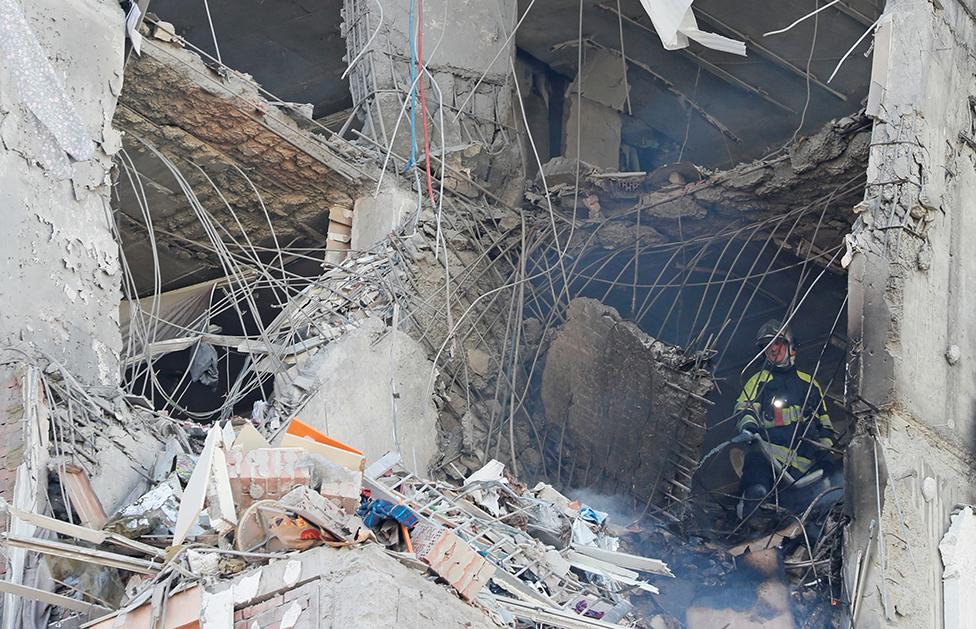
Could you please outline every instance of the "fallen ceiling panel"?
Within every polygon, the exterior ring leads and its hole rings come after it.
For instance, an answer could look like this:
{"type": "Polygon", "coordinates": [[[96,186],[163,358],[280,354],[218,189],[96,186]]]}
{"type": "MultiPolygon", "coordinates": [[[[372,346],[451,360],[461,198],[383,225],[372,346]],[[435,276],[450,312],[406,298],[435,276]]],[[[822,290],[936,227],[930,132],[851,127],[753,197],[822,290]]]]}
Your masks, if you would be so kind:
{"type": "Polygon", "coordinates": [[[154,289],[156,264],[160,269],[163,289],[175,288],[228,274],[213,247],[212,240],[258,247],[257,253],[271,254],[280,245],[310,243],[321,247],[328,237],[331,216],[347,215],[366,178],[356,165],[360,155],[347,144],[306,130],[312,123],[293,110],[274,106],[251,79],[230,70],[207,66],[199,56],[172,43],[161,42],[150,37],[144,40],[141,56],[130,58],[114,124],[125,133],[121,182],[116,191],[117,218],[127,255],[140,295],[154,289]]]}

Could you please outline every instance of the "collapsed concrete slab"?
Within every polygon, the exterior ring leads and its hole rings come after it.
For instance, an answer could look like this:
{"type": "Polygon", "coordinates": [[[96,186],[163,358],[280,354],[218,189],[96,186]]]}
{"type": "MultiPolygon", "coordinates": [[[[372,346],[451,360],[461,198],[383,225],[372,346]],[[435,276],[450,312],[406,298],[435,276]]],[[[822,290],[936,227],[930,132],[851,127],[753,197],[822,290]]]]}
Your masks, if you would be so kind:
{"type": "Polygon", "coordinates": [[[212,68],[198,55],[173,42],[146,37],[141,56],[129,59],[115,123],[125,132],[118,217],[127,256],[141,291],[153,287],[143,268],[151,268],[146,230],[151,219],[158,256],[162,256],[163,284],[182,278],[182,285],[224,274],[218,258],[203,243],[209,243],[207,222],[220,225],[231,237],[267,247],[296,240],[333,249],[349,249],[353,199],[360,194],[365,172],[354,163],[362,156],[349,143],[311,131],[323,131],[290,106],[274,103],[249,76],[220,67],[212,68]],[[212,218],[202,222],[199,209],[206,210],[212,218]]]}
{"type": "Polygon", "coordinates": [[[705,395],[713,388],[708,372],[695,364],[694,358],[645,334],[635,324],[623,321],[614,309],[590,298],[578,298],[570,302],[566,323],[558,330],[547,353],[542,385],[547,453],[557,458],[550,470],[561,470],[556,480],[569,487],[584,487],[610,494],[628,494],[661,508],[688,494],[692,471],[704,438],[705,395]]]}
{"type": "MultiPolygon", "coordinates": [[[[241,628],[278,626],[299,629],[341,628],[346,629],[413,627],[468,627],[472,629],[486,629],[498,626],[483,612],[461,601],[447,589],[432,583],[384,552],[377,544],[358,548],[338,550],[318,547],[246,572],[234,579],[191,588],[168,598],[166,605],[167,618],[174,616],[188,623],[203,622],[203,626],[232,626],[241,628]]],[[[110,616],[93,625],[93,629],[109,629],[113,627],[151,627],[151,605],[147,604],[129,611],[110,616]]]]}
{"type": "MultiPolygon", "coordinates": [[[[590,242],[612,247],[633,247],[636,237],[611,238],[603,233],[615,228],[653,225],[655,232],[640,236],[641,247],[663,241],[680,242],[695,238],[707,238],[723,231],[747,225],[749,232],[770,233],[778,246],[801,253],[801,257],[835,249],[857,218],[852,208],[862,199],[871,137],[871,121],[861,113],[831,122],[812,135],[799,138],[785,151],[760,160],[740,164],[726,170],[708,171],[687,163],[663,167],[649,173],[594,173],[582,178],[578,196],[571,186],[548,185],[565,213],[583,220],[574,237],[574,245],[590,242]],[[572,206],[574,200],[579,204],[574,214],[572,206]]],[[[840,268],[838,255],[834,268],[840,268]]]]}
{"type": "Polygon", "coordinates": [[[437,451],[437,410],[428,391],[428,382],[433,368],[425,350],[407,334],[387,327],[379,318],[364,319],[361,327],[350,331],[292,370],[288,378],[278,377],[275,396],[296,416],[323,433],[363,450],[368,460],[375,461],[388,451],[399,450],[409,467],[423,475],[437,451]]]}

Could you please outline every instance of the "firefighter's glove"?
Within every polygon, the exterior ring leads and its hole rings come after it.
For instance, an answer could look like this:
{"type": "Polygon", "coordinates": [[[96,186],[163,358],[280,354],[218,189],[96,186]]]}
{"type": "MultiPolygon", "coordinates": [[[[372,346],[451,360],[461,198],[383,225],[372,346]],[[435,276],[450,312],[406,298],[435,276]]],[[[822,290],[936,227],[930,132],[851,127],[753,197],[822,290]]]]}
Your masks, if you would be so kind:
{"type": "Polygon", "coordinates": [[[740,422],[740,433],[737,441],[741,442],[750,443],[758,438],[759,430],[759,425],[751,415],[746,415],[740,422]]]}
{"type": "Polygon", "coordinates": [[[749,424],[742,428],[739,435],[739,442],[751,443],[758,439],[758,427],[753,424],[749,424]]]}

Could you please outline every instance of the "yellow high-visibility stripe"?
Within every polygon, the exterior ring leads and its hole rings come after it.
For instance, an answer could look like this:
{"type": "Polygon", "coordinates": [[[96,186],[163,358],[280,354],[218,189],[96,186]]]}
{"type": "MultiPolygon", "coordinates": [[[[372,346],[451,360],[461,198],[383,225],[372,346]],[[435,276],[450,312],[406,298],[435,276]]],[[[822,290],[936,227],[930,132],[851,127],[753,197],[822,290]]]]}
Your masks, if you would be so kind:
{"type": "Polygon", "coordinates": [[[773,443],[766,442],[768,447],[771,448],[773,456],[782,466],[795,468],[802,473],[806,473],[814,462],[810,459],[799,455],[788,447],[773,443]]]}
{"type": "Polygon", "coordinates": [[[753,402],[757,399],[759,386],[772,379],[772,374],[766,370],[761,370],[749,378],[743,388],[737,402],[753,402]]]}

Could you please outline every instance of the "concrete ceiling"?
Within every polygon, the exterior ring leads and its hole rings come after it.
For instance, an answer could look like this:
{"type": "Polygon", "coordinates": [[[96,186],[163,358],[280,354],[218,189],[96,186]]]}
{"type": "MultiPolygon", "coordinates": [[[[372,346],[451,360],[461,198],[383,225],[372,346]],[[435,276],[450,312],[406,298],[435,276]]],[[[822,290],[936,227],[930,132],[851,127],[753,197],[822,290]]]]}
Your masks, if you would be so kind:
{"type": "MultiPolygon", "coordinates": [[[[803,120],[801,132],[813,131],[827,121],[858,110],[867,93],[871,61],[863,55],[872,38],[861,43],[829,86],[822,86],[842,56],[881,12],[881,0],[847,0],[819,13],[812,59],[809,103],[803,116],[807,95],[805,70],[815,36],[813,18],[784,34],[763,38],[761,34],[787,25],[818,7],[816,0],[698,0],[693,4],[700,28],[745,41],[748,54],[745,58],[704,48],[693,42],[687,50],[665,51],[639,0],[620,0],[624,49],[629,60],[628,77],[631,88],[632,115],[624,119],[623,140],[635,146],[656,131],[680,146],[688,135],[683,159],[714,167],[726,167],[745,159],[754,158],[786,143],[803,120]],[[739,142],[721,133],[696,113],[690,114],[682,99],[691,101],[730,130],[739,142]]],[[[537,0],[519,33],[518,47],[569,78],[577,74],[578,0],[537,0]]],[[[586,49],[602,48],[619,55],[621,38],[615,0],[583,0],[583,38],[594,43],[586,49]]]]}
{"type": "MultiPolygon", "coordinates": [[[[815,25],[813,18],[784,34],[763,38],[762,33],[783,27],[823,3],[818,0],[697,0],[693,5],[701,28],[747,41],[747,58],[709,50],[693,42],[687,50],[665,51],[638,0],[620,0],[624,48],[630,60],[631,115],[624,118],[623,141],[632,145],[660,144],[663,136],[675,146],[686,145],[681,158],[717,168],[762,155],[788,141],[802,121],[801,133],[815,130],[828,120],[859,110],[867,91],[871,59],[864,57],[872,38],[864,39],[829,86],[824,84],[840,58],[881,12],[884,0],[845,0],[821,12],[815,25]],[[723,134],[696,112],[689,115],[688,100],[732,132],[723,134]],[[817,30],[810,66],[811,77],[808,105],[805,71],[817,30]]],[[[261,84],[284,100],[314,103],[317,118],[351,107],[348,85],[339,78],[344,67],[345,43],[340,33],[340,1],[320,2],[313,0],[208,0],[222,60],[231,67],[250,73],[261,84]]],[[[536,0],[516,39],[520,49],[570,79],[577,72],[578,0],[536,0]]],[[[149,9],[174,25],[181,36],[210,54],[216,54],[203,0],[153,0],[149,9]]],[[[583,0],[583,35],[591,44],[615,54],[622,47],[615,0],[583,0]]],[[[661,155],[661,162],[674,161],[677,155],[661,155]]],[[[520,11],[529,5],[523,0],[520,11]]]]}
{"type": "MultiPolygon", "coordinates": [[[[230,67],[251,74],[259,84],[285,101],[313,103],[316,117],[349,108],[352,104],[347,81],[339,81],[345,65],[341,58],[346,54],[345,42],[340,33],[340,1],[334,0],[208,0],[221,60],[230,67]]],[[[152,0],[148,9],[164,20],[173,23],[179,35],[212,56],[217,56],[203,0],[152,0]]]]}
{"type": "MultiPolygon", "coordinates": [[[[804,71],[816,27],[812,19],[784,34],[763,39],[761,33],[782,27],[812,10],[818,0],[696,0],[694,6],[701,28],[747,41],[748,58],[707,50],[694,43],[685,51],[665,51],[638,0],[620,0],[631,96],[632,114],[624,116],[623,141],[635,146],[652,143],[662,148],[655,161],[670,162],[678,158],[717,168],[759,157],[788,142],[802,121],[802,133],[813,132],[827,121],[859,110],[868,88],[870,59],[863,56],[871,37],[857,47],[829,88],[822,85],[842,56],[880,12],[882,0],[846,0],[820,13],[810,69],[809,105],[804,71]],[[722,134],[703,114],[728,128],[722,134]]],[[[344,67],[345,42],[340,34],[340,1],[292,0],[208,0],[223,62],[248,74],[282,100],[314,103],[316,118],[330,115],[352,106],[347,82],[338,80],[344,67]]],[[[570,78],[576,75],[579,0],[536,0],[516,39],[521,52],[542,62],[554,73],[570,78]]],[[[168,171],[134,144],[130,151],[142,176],[158,184],[148,186],[148,200],[158,225],[182,234],[177,214],[192,218],[168,171]]],[[[195,46],[216,56],[203,0],[153,0],[148,10],[175,25],[178,33],[195,46]]],[[[173,240],[160,254],[164,285],[171,288],[220,273],[218,266],[185,242],[173,240]]],[[[592,43],[584,49],[617,51],[621,48],[616,0],[583,0],[583,38],[592,43]]],[[[141,292],[152,287],[152,253],[140,232],[142,218],[131,192],[119,189],[119,204],[131,218],[122,221],[132,267],[146,271],[136,279],[141,292]]],[[[329,200],[319,199],[319,219],[303,218],[293,238],[311,238],[326,231],[329,200]]],[[[306,216],[286,203],[272,205],[290,208],[284,215],[306,216]]],[[[182,122],[157,121],[174,133],[182,122]]],[[[137,83],[129,71],[126,80],[130,93],[137,83]]],[[[266,198],[274,198],[271,184],[262,188],[266,198]]],[[[220,185],[233,190],[238,183],[231,179],[220,185]]],[[[147,106],[145,112],[173,109],[147,106]]],[[[173,85],[170,79],[149,85],[173,85]]],[[[202,234],[186,234],[196,240],[205,239],[202,234]]],[[[192,118],[196,104],[185,112],[192,118]]],[[[132,108],[128,94],[122,102],[132,108]]]]}

